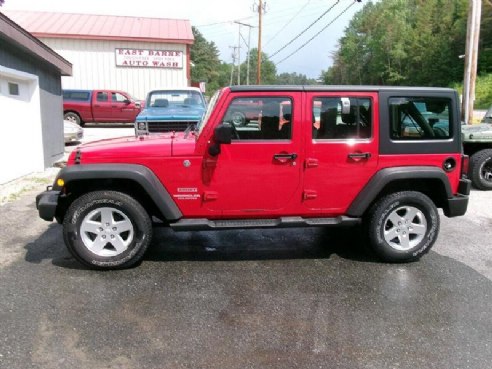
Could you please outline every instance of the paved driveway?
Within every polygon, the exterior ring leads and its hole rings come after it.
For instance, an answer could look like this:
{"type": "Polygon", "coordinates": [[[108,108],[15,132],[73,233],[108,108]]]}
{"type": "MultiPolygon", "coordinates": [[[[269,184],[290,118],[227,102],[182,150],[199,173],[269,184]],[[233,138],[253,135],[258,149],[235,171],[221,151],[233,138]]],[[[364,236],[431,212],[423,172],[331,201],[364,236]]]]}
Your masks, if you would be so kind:
{"type": "Polygon", "coordinates": [[[334,232],[324,229],[255,230],[175,233],[167,229],[156,229],[153,245],[142,264],[134,269],[112,272],[96,272],[83,269],[69,254],[63,244],[61,226],[41,221],[36,214],[33,191],[0,208],[0,368],[13,369],[38,368],[293,368],[446,368],[489,369],[492,361],[492,262],[490,236],[492,232],[492,192],[473,192],[468,216],[452,219],[442,218],[441,234],[434,249],[419,262],[408,264],[382,264],[363,252],[363,240],[354,236],[354,231],[334,232]]]}

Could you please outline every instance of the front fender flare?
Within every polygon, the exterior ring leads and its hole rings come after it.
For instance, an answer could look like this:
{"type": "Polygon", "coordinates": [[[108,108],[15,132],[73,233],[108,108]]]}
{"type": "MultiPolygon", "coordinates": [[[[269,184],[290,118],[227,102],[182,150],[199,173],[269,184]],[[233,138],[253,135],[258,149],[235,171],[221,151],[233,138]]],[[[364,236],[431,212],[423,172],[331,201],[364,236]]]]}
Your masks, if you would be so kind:
{"type": "Polygon", "coordinates": [[[74,165],[63,168],[58,174],[53,187],[53,191],[62,191],[61,187],[57,185],[57,179],[62,178],[66,184],[78,180],[126,179],[132,180],[139,184],[149,196],[166,219],[171,221],[180,219],[182,214],[173,199],[154,173],[148,168],[144,166],[135,164],[83,164],[79,165],[74,165]]]}

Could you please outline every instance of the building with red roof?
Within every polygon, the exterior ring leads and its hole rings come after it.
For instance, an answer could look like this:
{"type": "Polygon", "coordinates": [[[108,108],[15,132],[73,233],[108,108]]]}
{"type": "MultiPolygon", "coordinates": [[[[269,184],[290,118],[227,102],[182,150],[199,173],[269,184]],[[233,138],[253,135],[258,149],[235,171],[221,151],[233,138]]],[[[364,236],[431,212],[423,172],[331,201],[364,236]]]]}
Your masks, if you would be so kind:
{"type": "Polygon", "coordinates": [[[62,78],[63,89],[114,89],[127,91],[137,98],[144,98],[149,90],[172,86],[190,86],[190,47],[194,41],[190,21],[175,19],[120,16],[20,11],[5,11],[6,15],[73,64],[73,74],[62,78]]]}

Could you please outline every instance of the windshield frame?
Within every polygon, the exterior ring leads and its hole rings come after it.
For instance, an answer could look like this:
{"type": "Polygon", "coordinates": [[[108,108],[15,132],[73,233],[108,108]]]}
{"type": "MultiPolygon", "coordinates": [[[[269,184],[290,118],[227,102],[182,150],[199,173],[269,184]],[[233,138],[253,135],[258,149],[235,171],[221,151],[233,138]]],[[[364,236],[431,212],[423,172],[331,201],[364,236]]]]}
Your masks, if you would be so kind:
{"type": "Polygon", "coordinates": [[[209,102],[206,110],[203,115],[201,120],[197,123],[196,136],[197,137],[199,137],[204,128],[207,124],[212,112],[217,104],[217,103],[222,92],[222,90],[219,90],[215,92],[215,93],[212,97],[209,102]]]}

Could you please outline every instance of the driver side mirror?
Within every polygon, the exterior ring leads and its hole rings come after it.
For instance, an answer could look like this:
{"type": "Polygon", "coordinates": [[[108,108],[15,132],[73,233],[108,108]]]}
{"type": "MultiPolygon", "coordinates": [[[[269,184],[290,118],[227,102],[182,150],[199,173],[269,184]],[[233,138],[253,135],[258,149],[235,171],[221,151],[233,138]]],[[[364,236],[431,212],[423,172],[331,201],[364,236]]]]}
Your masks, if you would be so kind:
{"type": "Polygon", "coordinates": [[[228,124],[220,124],[215,128],[214,135],[214,141],[220,144],[230,144],[233,136],[233,127],[228,124]]]}
{"type": "Polygon", "coordinates": [[[233,134],[233,127],[227,124],[220,124],[215,128],[214,135],[214,139],[215,143],[210,146],[208,151],[211,156],[216,156],[221,153],[220,146],[222,144],[230,144],[232,140],[233,134]]]}

